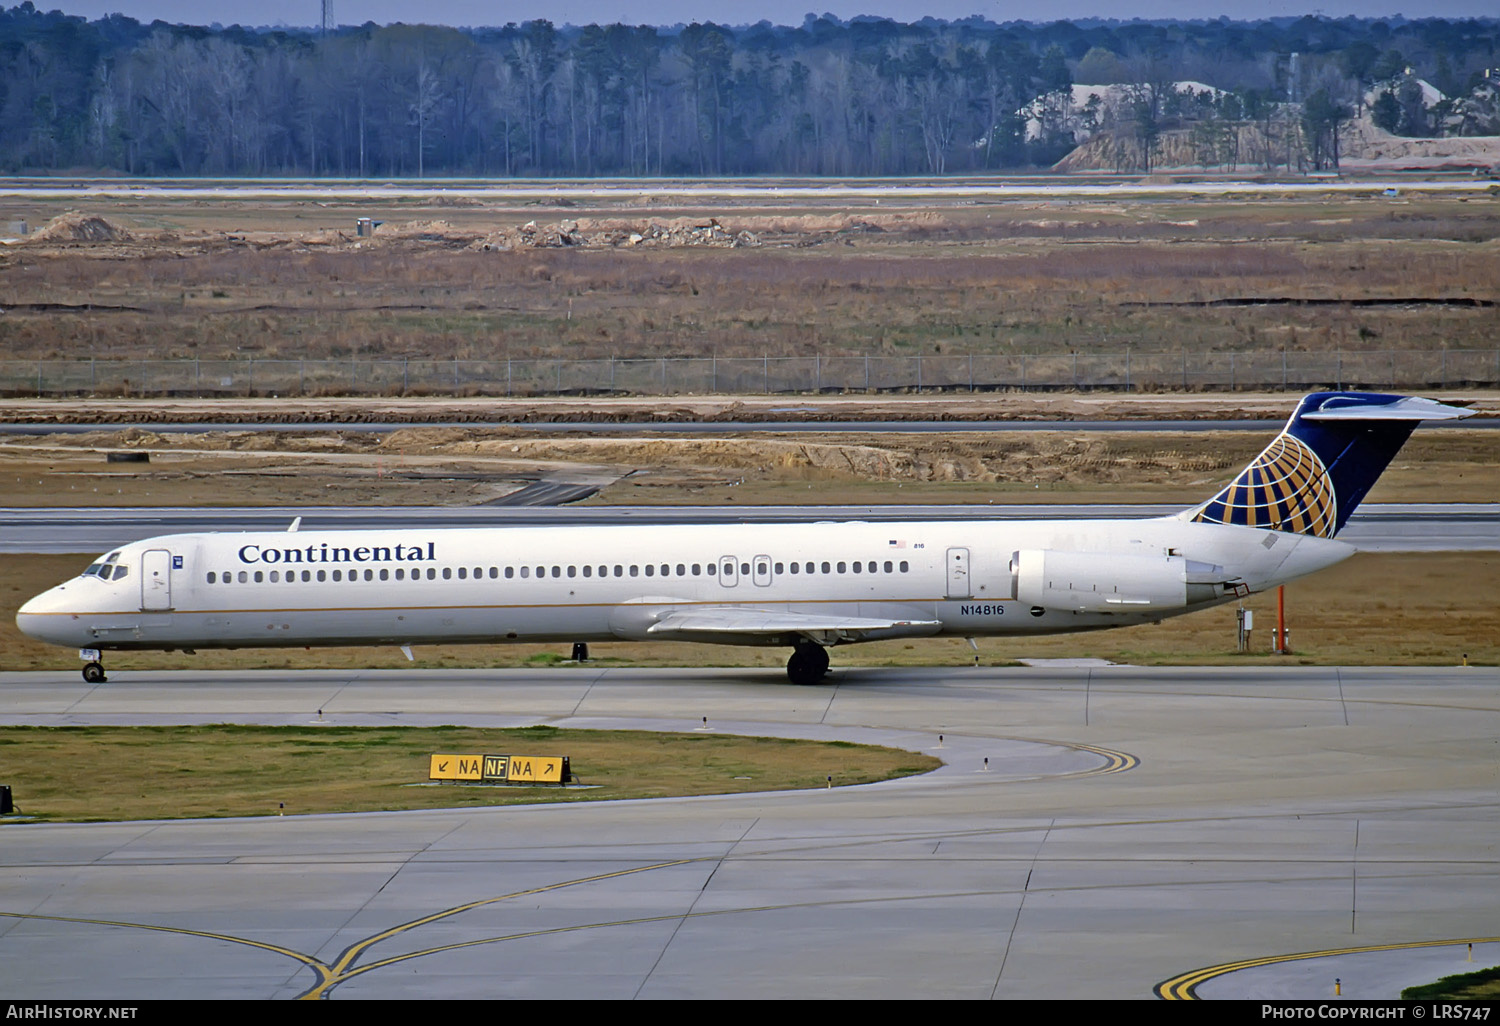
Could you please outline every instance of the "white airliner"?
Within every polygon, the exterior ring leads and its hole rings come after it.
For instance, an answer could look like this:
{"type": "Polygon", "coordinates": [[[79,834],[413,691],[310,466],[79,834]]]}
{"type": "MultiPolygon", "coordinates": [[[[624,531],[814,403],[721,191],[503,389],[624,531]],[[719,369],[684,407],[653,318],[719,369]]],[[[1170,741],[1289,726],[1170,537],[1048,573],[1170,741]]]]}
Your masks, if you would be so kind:
{"type": "Polygon", "coordinates": [[[668,640],[792,647],[787,676],[800,685],[823,679],[833,645],[892,638],[1062,633],[1152,622],[1258,592],[1335,564],[1354,552],[1334,537],[1419,421],[1469,417],[1470,411],[1417,397],[1325,391],[1304,397],[1281,434],[1223,490],[1200,506],[1163,518],[1077,521],[937,521],[675,526],[587,526],[325,531],[181,534],[150,538],[109,552],[74,579],[28,601],[16,615],[19,628],[33,638],[80,649],[85,681],[104,681],[101,651],[335,645],[412,646],[417,644],[668,640]]]}

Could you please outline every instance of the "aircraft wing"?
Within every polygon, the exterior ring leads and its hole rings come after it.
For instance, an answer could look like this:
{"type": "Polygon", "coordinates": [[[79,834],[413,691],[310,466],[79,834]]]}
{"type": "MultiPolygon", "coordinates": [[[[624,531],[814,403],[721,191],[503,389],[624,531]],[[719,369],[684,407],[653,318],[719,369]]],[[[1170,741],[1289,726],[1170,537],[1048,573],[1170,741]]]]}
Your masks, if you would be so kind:
{"type": "Polygon", "coordinates": [[[772,637],[793,634],[808,636],[823,636],[828,640],[857,640],[872,634],[887,632],[923,634],[940,627],[942,622],[934,620],[911,620],[807,614],[779,610],[737,606],[721,606],[672,611],[665,614],[646,630],[648,634],[710,634],[772,637]]]}

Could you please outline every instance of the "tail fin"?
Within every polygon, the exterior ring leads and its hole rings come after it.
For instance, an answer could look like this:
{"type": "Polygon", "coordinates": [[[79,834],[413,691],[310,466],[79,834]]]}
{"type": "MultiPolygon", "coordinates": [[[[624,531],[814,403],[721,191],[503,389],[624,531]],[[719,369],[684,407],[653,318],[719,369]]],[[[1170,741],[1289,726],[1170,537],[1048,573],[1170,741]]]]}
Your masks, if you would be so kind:
{"type": "Polygon", "coordinates": [[[1473,412],[1422,398],[1373,393],[1324,392],[1305,395],[1280,435],[1225,488],[1208,502],[1183,514],[1191,521],[1238,525],[1331,538],[1345,523],[1420,421],[1454,419],[1471,416],[1473,412]]]}

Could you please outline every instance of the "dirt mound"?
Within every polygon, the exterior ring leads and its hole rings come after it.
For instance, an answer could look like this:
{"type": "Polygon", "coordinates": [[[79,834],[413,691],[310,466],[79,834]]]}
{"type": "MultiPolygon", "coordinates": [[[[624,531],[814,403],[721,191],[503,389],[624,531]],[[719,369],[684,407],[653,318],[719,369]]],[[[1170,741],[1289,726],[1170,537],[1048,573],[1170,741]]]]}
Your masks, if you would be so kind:
{"type": "MultiPolygon", "coordinates": [[[[1367,115],[1345,122],[1340,129],[1341,165],[1348,168],[1380,169],[1454,167],[1489,168],[1500,166],[1500,136],[1424,138],[1402,137],[1380,130],[1367,115]]],[[[1127,133],[1100,132],[1078,146],[1052,168],[1060,172],[1139,169],[1147,165],[1138,139],[1127,133]]],[[[1153,145],[1151,166],[1161,169],[1204,169],[1202,148],[1192,128],[1163,131],[1153,145]]],[[[1233,125],[1237,138],[1232,151],[1240,155],[1240,170],[1262,167],[1268,154],[1282,160],[1285,144],[1269,142],[1258,124],[1233,125]]],[[[1153,174],[1146,181],[1162,180],[1153,174]]],[[[1307,145],[1297,137],[1304,150],[1307,145]]]]}
{"type": "Polygon", "coordinates": [[[75,212],[68,212],[54,218],[27,239],[32,242],[64,242],[68,241],[91,242],[117,242],[130,241],[134,238],[131,233],[111,223],[103,217],[75,212]]]}
{"type": "Polygon", "coordinates": [[[1398,136],[1378,128],[1368,116],[1346,122],[1340,134],[1344,162],[1362,166],[1397,166],[1406,167],[1469,166],[1489,168],[1500,167],[1500,136],[1478,136],[1423,138],[1398,136]]]}

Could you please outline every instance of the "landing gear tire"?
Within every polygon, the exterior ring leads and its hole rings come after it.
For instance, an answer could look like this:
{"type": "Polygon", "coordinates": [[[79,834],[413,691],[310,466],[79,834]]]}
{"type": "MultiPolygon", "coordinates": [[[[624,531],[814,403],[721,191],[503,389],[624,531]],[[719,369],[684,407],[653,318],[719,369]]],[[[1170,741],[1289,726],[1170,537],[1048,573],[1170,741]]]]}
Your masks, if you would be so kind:
{"type": "Polygon", "coordinates": [[[82,669],[82,674],[83,678],[87,683],[94,684],[106,683],[107,679],[104,668],[101,663],[97,661],[93,661],[84,665],[82,669]]]}
{"type": "Polygon", "coordinates": [[[829,666],[829,658],[826,649],[815,643],[807,642],[797,646],[787,664],[787,674],[791,683],[799,685],[812,685],[822,680],[826,674],[829,666]]]}

